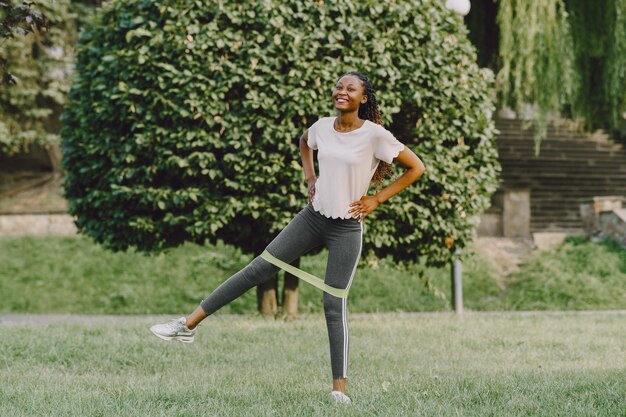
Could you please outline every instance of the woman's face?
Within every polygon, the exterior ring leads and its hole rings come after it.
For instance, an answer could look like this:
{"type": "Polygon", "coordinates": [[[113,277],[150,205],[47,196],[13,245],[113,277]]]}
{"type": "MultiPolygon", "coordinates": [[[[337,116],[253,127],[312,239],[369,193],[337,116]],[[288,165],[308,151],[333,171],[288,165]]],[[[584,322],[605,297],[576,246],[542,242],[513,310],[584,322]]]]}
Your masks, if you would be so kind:
{"type": "Polygon", "coordinates": [[[358,111],[359,106],[367,101],[367,98],[364,94],[364,85],[360,79],[353,75],[345,75],[338,80],[332,91],[332,98],[334,107],[340,111],[358,111]]]}

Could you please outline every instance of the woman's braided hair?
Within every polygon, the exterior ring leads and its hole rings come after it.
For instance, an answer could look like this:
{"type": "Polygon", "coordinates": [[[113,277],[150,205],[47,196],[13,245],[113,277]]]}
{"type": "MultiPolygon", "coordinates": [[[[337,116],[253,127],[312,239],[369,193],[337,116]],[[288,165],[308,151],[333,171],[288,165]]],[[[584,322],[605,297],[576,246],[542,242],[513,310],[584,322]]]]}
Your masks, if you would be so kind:
{"type": "MultiPolygon", "coordinates": [[[[364,95],[368,97],[366,103],[360,105],[358,112],[358,117],[365,120],[368,120],[379,125],[383,126],[383,123],[380,110],[378,106],[374,91],[368,79],[361,73],[355,71],[351,71],[344,74],[344,76],[349,75],[355,76],[363,83],[364,89],[364,95]]],[[[376,188],[378,188],[386,177],[390,177],[393,172],[393,167],[392,165],[381,160],[373,176],[372,181],[376,184],[376,188]]]]}

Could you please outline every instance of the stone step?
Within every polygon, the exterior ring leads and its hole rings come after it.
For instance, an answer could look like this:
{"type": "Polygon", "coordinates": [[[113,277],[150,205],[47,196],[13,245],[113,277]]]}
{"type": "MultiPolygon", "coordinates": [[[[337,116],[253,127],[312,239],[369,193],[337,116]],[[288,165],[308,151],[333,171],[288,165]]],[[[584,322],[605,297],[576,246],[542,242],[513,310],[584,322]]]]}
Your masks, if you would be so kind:
{"type": "Polygon", "coordinates": [[[620,168],[613,169],[607,168],[598,168],[591,166],[577,166],[571,170],[566,167],[547,167],[527,165],[520,164],[516,166],[502,166],[502,177],[505,178],[560,178],[564,177],[571,178],[573,177],[582,180],[591,179],[609,182],[626,179],[626,171],[620,168]],[[516,172],[526,168],[526,172],[516,172]]]}
{"type": "Polygon", "coordinates": [[[548,149],[536,156],[533,151],[513,146],[508,146],[500,144],[498,146],[500,157],[506,160],[514,160],[520,158],[527,160],[533,160],[537,161],[546,160],[563,160],[570,159],[589,160],[589,153],[593,153],[595,157],[604,160],[614,160],[614,158],[626,155],[626,151],[622,150],[617,151],[613,150],[590,148],[579,148],[571,147],[567,149],[560,147],[553,149],[548,149]]]}
{"type": "MultiPolygon", "coordinates": [[[[572,148],[583,148],[600,149],[610,151],[618,151],[624,149],[624,145],[608,141],[598,141],[583,137],[569,136],[554,136],[541,142],[539,149],[539,154],[542,154],[545,150],[556,149],[565,146],[572,148]]],[[[518,135],[512,131],[508,132],[504,131],[495,139],[498,146],[511,146],[517,148],[528,150],[530,152],[535,153],[535,145],[533,139],[522,135],[518,135]]]]}
{"type": "Polygon", "coordinates": [[[623,173],[626,166],[626,153],[619,155],[603,157],[596,156],[594,152],[585,152],[578,158],[574,153],[567,156],[563,155],[539,158],[526,157],[522,155],[510,155],[500,151],[500,162],[501,166],[521,164],[539,166],[549,166],[560,167],[573,165],[577,165],[583,167],[596,167],[601,168],[609,164],[614,169],[621,170],[623,173]]]}
{"type": "Polygon", "coordinates": [[[565,126],[550,126],[547,131],[548,138],[541,142],[539,155],[535,155],[534,132],[532,128],[524,130],[522,121],[501,119],[496,122],[496,127],[500,132],[496,141],[499,151],[499,157],[502,168],[501,177],[501,189],[492,200],[496,206],[491,212],[502,212],[502,189],[530,189],[530,228],[532,232],[568,230],[582,230],[582,222],[580,216],[580,204],[595,196],[620,195],[626,196],[626,150],[623,145],[612,142],[608,137],[598,134],[590,135],[577,130],[571,130],[565,126]]]}

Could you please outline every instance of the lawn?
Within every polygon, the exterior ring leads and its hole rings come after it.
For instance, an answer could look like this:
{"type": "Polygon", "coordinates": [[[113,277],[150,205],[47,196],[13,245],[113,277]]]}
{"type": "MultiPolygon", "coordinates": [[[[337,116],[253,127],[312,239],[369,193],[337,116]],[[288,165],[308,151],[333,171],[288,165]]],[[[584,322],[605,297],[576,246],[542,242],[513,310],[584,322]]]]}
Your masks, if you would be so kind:
{"type": "MultiPolygon", "coordinates": [[[[148,256],[136,252],[113,253],[85,238],[48,236],[44,237],[0,237],[0,294],[11,294],[0,298],[0,312],[11,313],[148,314],[179,314],[194,308],[214,288],[249,262],[251,257],[228,245],[203,246],[187,244],[160,255],[148,256]]],[[[475,310],[573,310],[626,309],[626,250],[616,244],[588,242],[580,239],[570,241],[553,251],[536,254],[517,272],[505,278],[497,276],[486,260],[476,255],[469,256],[463,263],[463,280],[465,308],[475,310]]],[[[350,294],[349,306],[352,312],[442,311],[450,309],[450,268],[435,269],[419,264],[403,269],[397,268],[389,258],[374,263],[363,260],[359,266],[350,294]]],[[[322,311],[321,291],[303,282],[300,286],[299,312],[305,313],[322,311]]],[[[222,309],[220,313],[256,313],[256,296],[254,290],[222,309]]],[[[302,268],[318,276],[324,275],[327,252],[302,258],[302,268]]]]}
{"type": "Polygon", "coordinates": [[[150,334],[148,327],[155,320],[140,317],[47,324],[37,322],[15,323],[0,320],[0,376],[0,416],[14,416],[396,416],[623,416],[626,409],[626,339],[624,335],[625,314],[595,314],[558,313],[473,313],[460,318],[447,314],[402,314],[356,315],[351,316],[351,357],[348,390],[354,402],[351,406],[335,406],[326,401],[330,384],[328,346],[325,325],[321,314],[306,315],[290,322],[246,316],[218,316],[202,323],[194,344],[164,342],[150,334]]]}

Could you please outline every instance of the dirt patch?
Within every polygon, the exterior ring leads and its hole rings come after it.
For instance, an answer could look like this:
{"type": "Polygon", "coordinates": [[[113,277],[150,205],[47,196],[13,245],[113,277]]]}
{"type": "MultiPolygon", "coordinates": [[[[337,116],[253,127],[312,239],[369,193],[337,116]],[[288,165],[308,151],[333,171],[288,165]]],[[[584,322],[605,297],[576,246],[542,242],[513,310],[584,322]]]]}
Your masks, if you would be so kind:
{"type": "Polygon", "coordinates": [[[16,214],[67,213],[67,203],[63,196],[63,178],[59,175],[55,175],[50,172],[42,172],[22,171],[9,174],[0,174],[0,214],[16,214]]]}
{"type": "Polygon", "coordinates": [[[519,270],[520,265],[526,261],[535,247],[531,238],[512,238],[490,237],[479,237],[475,238],[473,247],[476,253],[486,258],[491,264],[496,272],[502,277],[504,277],[519,270]]]}

